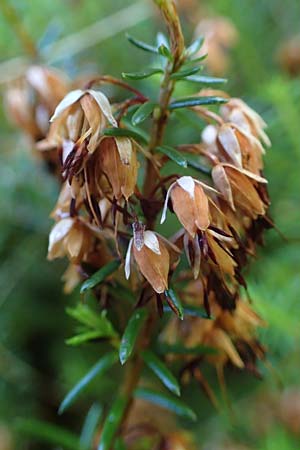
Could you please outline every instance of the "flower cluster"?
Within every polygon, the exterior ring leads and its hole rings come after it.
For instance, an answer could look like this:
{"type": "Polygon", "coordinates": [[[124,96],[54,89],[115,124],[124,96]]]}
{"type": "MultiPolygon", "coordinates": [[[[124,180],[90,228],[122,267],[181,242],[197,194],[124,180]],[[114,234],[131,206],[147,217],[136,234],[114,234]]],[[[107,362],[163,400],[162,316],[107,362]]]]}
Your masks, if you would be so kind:
{"type": "MultiPolygon", "coordinates": [[[[250,256],[255,253],[256,244],[261,242],[263,229],[272,225],[267,213],[269,205],[266,180],[263,176],[263,162],[264,146],[270,146],[263,119],[241,100],[228,97],[225,93],[218,93],[228,100],[216,114],[195,106],[195,114],[215,120],[204,128],[199,144],[186,144],[184,149],[202,158],[211,169],[210,185],[190,175],[179,176],[167,187],[159,172],[153,186],[162,186],[147,198],[141,194],[137,185],[139,164],[136,153],[141,146],[132,138],[114,132],[122,129],[114,118],[109,100],[102,92],[90,89],[71,91],[56,108],[47,138],[43,142],[43,146],[56,147],[61,159],[61,169],[64,182],[58,202],[52,214],[56,222],[50,234],[48,259],[66,256],[71,263],[64,277],[67,293],[83,278],[117,257],[124,261],[126,279],[131,279],[131,288],[142,297],[152,289],[156,294],[159,311],[163,310],[163,302],[168,299],[167,294],[171,277],[183,251],[191,268],[187,291],[194,280],[202,288],[194,291],[193,305],[203,306],[208,317],[212,316],[213,320],[187,318],[184,324],[186,345],[202,344],[218,348],[221,352],[219,357],[208,357],[209,361],[223,365],[229,361],[240,368],[246,367],[249,353],[261,358],[264,352],[254,337],[255,330],[262,322],[240,296],[240,286],[247,287],[242,272],[250,256]],[[182,227],[172,238],[167,239],[154,230],[146,229],[144,222],[137,218],[137,211],[142,211],[144,202],[161,205],[161,224],[166,220],[168,208],[175,214],[182,227]],[[130,227],[134,235],[130,239],[130,227]]],[[[165,331],[171,340],[180,339],[181,325],[174,320],[165,331]]],[[[123,275],[119,270],[114,277],[124,284],[123,275]]],[[[201,96],[216,94],[209,90],[200,92],[201,96]]],[[[173,285],[180,281],[180,276],[173,279],[173,285]]],[[[187,297],[183,289],[182,301],[187,297]]]]}
{"type": "MultiPolygon", "coordinates": [[[[152,331],[160,326],[159,336],[167,361],[180,361],[182,380],[196,377],[214,402],[214,396],[200,369],[200,363],[206,361],[215,367],[222,385],[224,365],[230,364],[258,375],[255,362],[264,357],[264,349],[257,340],[256,328],[265,324],[244,298],[248,293],[243,271],[263,240],[263,231],[273,225],[267,213],[270,203],[263,168],[263,155],[270,142],[265,132],[266,125],[260,116],[240,99],[231,98],[224,92],[205,88],[192,97],[172,100],[177,80],[209,84],[213,78],[195,75],[201,68],[194,57],[201,47],[202,39],[198,39],[186,49],[174,1],[154,0],[159,6],[168,27],[170,42],[166,39],[155,47],[129,37],[133,44],[164,59],[163,68],[151,69],[138,73],[123,73],[124,78],[141,79],[160,73],[162,77],[158,103],[153,102],[127,83],[109,76],[102,76],[68,93],[49,70],[38,68],[26,78],[35,91],[37,100],[24,116],[17,97],[25,93],[23,89],[10,98],[10,108],[18,124],[30,134],[42,154],[53,154],[62,180],[59,197],[51,215],[55,222],[49,236],[48,259],[67,257],[70,265],[64,275],[65,292],[71,292],[79,282],[85,280],[80,292],[91,289],[102,307],[113,309],[123,292],[134,311],[124,331],[116,316],[113,325],[106,317],[106,311],[99,317],[92,312],[83,317],[89,307],[85,305],[73,314],[88,330],[78,337],[80,342],[102,338],[119,348],[119,358],[123,365],[132,354],[133,363],[123,387],[104,426],[101,440],[107,440],[104,448],[110,448],[115,431],[107,431],[117,416],[124,425],[134,396],[139,399],[136,389],[144,361],[174,394],[179,395],[180,391],[177,381],[164,363],[146,348],[150,346],[152,331]],[[165,132],[173,109],[188,108],[196,121],[205,121],[205,126],[197,142],[171,146],[165,143],[165,132]],[[117,104],[93,86],[109,83],[125,89],[134,95],[117,104]],[[158,227],[172,218],[173,235],[163,236],[158,227]],[[52,113],[50,128],[41,126],[39,113],[41,104],[48,120],[52,113]],[[173,173],[163,170],[169,160],[181,166],[181,171],[173,173]],[[150,135],[136,125],[151,118],[150,135]],[[161,322],[157,320],[171,309],[176,315],[161,322]],[[210,110],[210,105],[219,105],[219,109],[210,110]],[[54,111],[53,101],[59,102],[54,111]]],[[[159,426],[153,431],[159,438],[157,449],[187,449],[193,446],[182,434],[160,432],[159,426]]],[[[230,35],[231,28],[219,22],[215,48],[230,35]]],[[[186,417],[195,417],[192,410],[171,401],[176,412],[180,411],[186,417]]],[[[155,404],[159,395],[141,387],[140,398],[146,400],[154,396],[155,404]]],[[[150,429],[139,424],[133,430],[145,437],[150,429]]],[[[104,366],[115,364],[115,353],[106,355],[104,366]]],[[[127,440],[136,441],[131,429],[127,440]]],[[[128,310],[123,307],[122,319],[127,317],[128,310]]],[[[234,41],[233,32],[228,46],[234,41]]],[[[171,403],[165,399],[158,404],[171,403]]]]}

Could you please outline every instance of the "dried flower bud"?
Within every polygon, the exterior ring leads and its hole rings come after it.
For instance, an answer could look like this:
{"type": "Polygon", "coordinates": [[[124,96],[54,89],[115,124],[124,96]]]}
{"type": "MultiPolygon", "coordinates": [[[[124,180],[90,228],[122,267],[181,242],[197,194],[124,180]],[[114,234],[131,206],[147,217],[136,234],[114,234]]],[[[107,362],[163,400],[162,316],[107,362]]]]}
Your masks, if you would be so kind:
{"type": "Polygon", "coordinates": [[[170,186],[168,190],[161,219],[161,223],[165,222],[169,198],[171,198],[173,208],[179,220],[193,238],[198,230],[206,230],[210,223],[210,219],[208,202],[208,198],[203,189],[208,189],[213,190],[213,189],[189,176],[183,176],[170,186]]]}
{"type": "Polygon", "coordinates": [[[133,254],[134,258],[139,269],[150,284],[157,293],[163,293],[168,287],[168,277],[170,262],[170,255],[166,245],[166,240],[156,233],[149,230],[145,230],[143,224],[135,224],[134,229],[134,236],[130,241],[126,255],[125,268],[125,274],[127,279],[129,278],[130,274],[131,255],[133,254]]]}
{"type": "Polygon", "coordinates": [[[100,166],[102,170],[107,177],[112,187],[114,196],[117,200],[123,196],[127,199],[133,194],[137,181],[138,165],[136,151],[132,142],[128,137],[108,137],[103,139],[102,140],[98,149],[99,154],[100,166]]]}

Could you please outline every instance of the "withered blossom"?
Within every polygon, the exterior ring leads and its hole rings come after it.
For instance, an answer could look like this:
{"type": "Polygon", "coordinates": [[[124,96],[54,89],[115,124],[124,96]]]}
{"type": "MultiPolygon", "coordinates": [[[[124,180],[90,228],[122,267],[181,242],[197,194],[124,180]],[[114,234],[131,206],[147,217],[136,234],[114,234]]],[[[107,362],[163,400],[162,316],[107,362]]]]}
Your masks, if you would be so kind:
{"type": "Polygon", "coordinates": [[[197,230],[205,231],[208,227],[210,223],[208,200],[204,190],[213,190],[213,189],[201,182],[192,178],[191,176],[184,176],[180,178],[170,186],[167,192],[161,219],[161,224],[166,220],[166,216],[169,199],[172,201],[172,207],[179,220],[192,237],[194,237],[197,230]]]}
{"type": "Polygon", "coordinates": [[[170,265],[170,250],[177,251],[176,247],[170,243],[164,238],[158,234],[149,230],[145,230],[144,224],[138,222],[133,224],[134,237],[130,240],[127,251],[125,263],[125,273],[127,280],[130,276],[130,270],[131,258],[133,257],[140,271],[157,293],[163,293],[168,287],[168,277],[170,265]]]}
{"type": "Polygon", "coordinates": [[[14,82],[8,87],[5,97],[5,102],[9,116],[13,122],[25,132],[34,142],[46,136],[49,128],[49,120],[53,113],[56,106],[66,94],[68,90],[68,82],[62,73],[56,69],[43,66],[33,65],[27,68],[24,76],[14,82]]]}
{"type": "Polygon", "coordinates": [[[113,116],[110,104],[106,96],[100,91],[90,89],[86,90],[77,89],[68,93],[57,106],[51,119],[51,124],[48,136],[46,140],[39,145],[41,149],[57,147],[62,146],[65,141],[74,144],[71,151],[71,144],[68,144],[69,153],[74,149],[75,145],[79,148],[82,144],[86,143],[86,148],[89,153],[93,153],[100,141],[101,137],[101,131],[109,125],[116,127],[117,123],[113,116]]]}
{"type": "Polygon", "coordinates": [[[107,177],[112,187],[114,196],[118,201],[123,195],[127,201],[134,192],[137,180],[138,166],[136,151],[132,140],[126,137],[106,137],[101,140],[98,151],[100,168],[107,177]]]}
{"type": "Polygon", "coordinates": [[[80,263],[91,247],[93,239],[93,233],[82,220],[75,218],[68,217],[61,220],[55,224],[51,231],[49,236],[48,259],[50,260],[67,256],[72,263],[80,263]]]}

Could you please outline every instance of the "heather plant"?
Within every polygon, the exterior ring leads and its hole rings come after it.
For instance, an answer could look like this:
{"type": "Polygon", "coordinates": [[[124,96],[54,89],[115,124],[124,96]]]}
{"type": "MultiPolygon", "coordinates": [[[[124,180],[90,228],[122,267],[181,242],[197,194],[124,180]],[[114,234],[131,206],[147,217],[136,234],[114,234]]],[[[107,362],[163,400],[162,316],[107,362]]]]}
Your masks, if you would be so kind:
{"type": "Polygon", "coordinates": [[[129,41],[137,51],[148,52],[154,65],[133,73],[122,72],[122,80],[105,74],[75,87],[61,75],[45,67],[32,66],[18,85],[11,88],[7,97],[7,105],[13,120],[33,139],[35,150],[56,175],[62,189],[51,215],[54,224],[49,236],[48,259],[67,258],[69,265],[63,276],[65,293],[80,285],[78,305],[66,311],[77,323],[76,331],[66,342],[74,347],[90,342],[105,344],[105,352],[85,376],[67,393],[59,408],[60,415],[69,409],[91,381],[109,371],[112,375],[116,366],[122,367],[104,409],[94,405],[88,413],[80,440],[65,439],[61,444],[70,448],[188,450],[195,447],[190,435],[178,430],[173,415],[197,422],[197,417],[192,408],[180,398],[182,387],[194,380],[199,383],[215,407],[220,406],[204,370],[207,364],[215,369],[223,396],[227,398],[223,367],[231,365],[240,371],[258,375],[257,360],[264,360],[265,350],[257,338],[257,328],[266,324],[256,313],[250,301],[244,271],[255,255],[257,246],[263,242],[264,230],[274,226],[267,212],[270,204],[263,168],[263,156],[270,145],[264,120],[243,101],[215,88],[225,84],[226,80],[200,74],[205,56],[202,36],[186,46],[175,4],[172,0],[155,0],[167,27],[168,35],[160,33],[155,44],[149,44],[128,35],[129,41]],[[175,142],[170,137],[174,128],[188,127],[186,118],[191,116],[204,126],[197,142],[175,142]],[[139,90],[138,80],[145,80],[160,76],[160,89],[149,98],[139,90]],[[188,83],[195,87],[195,94],[184,97],[177,97],[176,88],[178,83],[188,83]],[[107,86],[126,92],[120,99],[106,93],[107,86]]]}

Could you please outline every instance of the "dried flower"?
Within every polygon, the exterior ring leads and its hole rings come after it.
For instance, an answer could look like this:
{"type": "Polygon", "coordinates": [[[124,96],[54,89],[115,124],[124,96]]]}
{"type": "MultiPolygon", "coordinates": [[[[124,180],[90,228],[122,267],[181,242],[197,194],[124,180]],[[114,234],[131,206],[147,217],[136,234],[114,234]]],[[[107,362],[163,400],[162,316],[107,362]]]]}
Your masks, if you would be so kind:
{"type": "Polygon", "coordinates": [[[170,186],[167,193],[161,219],[161,223],[165,222],[169,198],[172,200],[172,207],[178,218],[184,227],[193,238],[197,230],[205,231],[208,227],[210,222],[208,199],[203,189],[214,190],[203,183],[188,176],[183,176],[170,186]]]}
{"type": "Polygon", "coordinates": [[[52,229],[49,236],[48,259],[50,260],[62,257],[67,256],[72,263],[79,264],[91,248],[93,238],[93,234],[90,229],[86,226],[82,220],[73,218],[65,218],[56,223],[52,229]]]}
{"type": "Polygon", "coordinates": [[[103,139],[102,140],[98,150],[100,162],[100,166],[102,170],[107,177],[112,187],[114,196],[118,201],[123,195],[126,200],[133,194],[136,185],[138,164],[136,155],[136,151],[132,142],[128,137],[108,137],[103,139]]]}
{"type": "Polygon", "coordinates": [[[169,252],[166,245],[166,240],[156,233],[149,230],[145,230],[144,224],[137,223],[133,224],[134,236],[130,241],[128,247],[125,264],[125,270],[126,278],[128,279],[130,275],[130,270],[131,256],[132,254],[139,269],[150,284],[157,293],[163,293],[168,287],[168,278],[170,259],[169,252]]]}
{"type": "Polygon", "coordinates": [[[7,89],[5,100],[9,116],[13,122],[35,141],[43,138],[47,134],[49,127],[49,120],[56,106],[66,94],[68,89],[68,84],[62,73],[55,69],[42,66],[33,65],[28,68],[22,78],[18,80],[7,89]]]}
{"type": "Polygon", "coordinates": [[[58,105],[51,119],[52,122],[47,140],[42,144],[44,147],[61,146],[64,141],[70,141],[79,148],[83,142],[87,142],[86,147],[89,153],[93,153],[100,141],[101,135],[101,131],[109,125],[116,127],[117,123],[112,114],[110,103],[107,98],[102,92],[93,90],[82,90],[78,89],[68,93],[58,105]]]}

